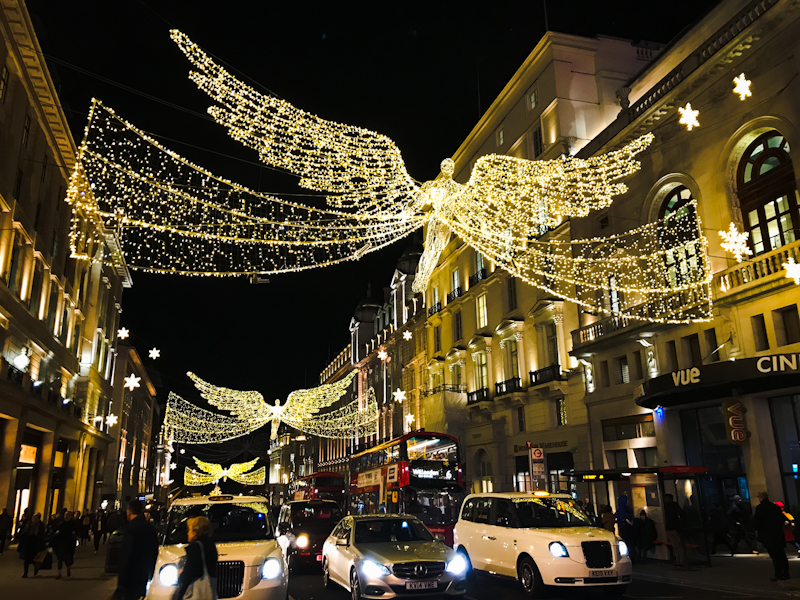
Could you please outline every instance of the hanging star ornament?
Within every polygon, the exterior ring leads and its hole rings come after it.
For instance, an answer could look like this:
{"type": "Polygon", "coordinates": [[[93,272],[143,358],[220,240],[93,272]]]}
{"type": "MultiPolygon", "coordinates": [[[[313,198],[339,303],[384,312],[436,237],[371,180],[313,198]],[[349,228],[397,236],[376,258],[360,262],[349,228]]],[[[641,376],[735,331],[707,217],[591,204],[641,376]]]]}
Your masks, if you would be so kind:
{"type": "Polygon", "coordinates": [[[406,420],[409,425],[412,425],[414,421],[415,418],[414,415],[409,413],[406,417],[406,420]]]}
{"type": "Polygon", "coordinates": [[[117,335],[119,339],[125,339],[129,337],[129,331],[128,329],[123,327],[117,331],[117,335]]]}
{"type": "Polygon", "coordinates": [[[110,414],[106,417],[105,422],[108,427],[112,427],[118,422],[118,418],[115,414],[110,414]]]}
{"type": "Polygon", "coordinates": [[[571,217],[583,217],[610,204],[628,188],[621,180],[641,169],[637,158],[655,139],[648,133],[607,154],[581,159],[570,156],[551,160],[532,160],[492,154],[479,157],[471,167],[448,158],[440,162],[441,177],[419,184],[409,174],[398,147],[389,137],[373,131],[320,118],[274,96],[261,93],[228,72],[185,35],[174,29],[171,36],[194,67],[189,78],[214,101],[208,112],[236,140],[255,151],[264,164],[299,177],[299,186],[325,196],[325,204],[306,205],[250,190],[188,161],[94,100],[67,194],[74,216],[69,240],[73,257],[88,261],[99,260],[84,249],[97,245],[77,225],[89,217],[102,220],[106,229],[119,232],[122,257],[109,253],[104,262],[124,261],[128,267],[155,273],[215,276],[266,275],[323,267],[362,258],[424,227],[424,248],[412,286],[415,293],[426,289],[442,252],[454,234],[498,267],[527,283],[601,313],[611,311],[605,300],[613,280],[615,292],[637,301],[613,308],[623,317],[676,324],[710,318],[710,281],[705,237],[696,211],[685,211],[669,220],[674,248],[664,248],[663,222],[655,222],[616,236],[611,245],[603,239],[538,241],[532,232],[544,232],[571,217]],[[687,273],[678,291],[661,257],[670,250],[693,253],[703,264],[687,273]],[[625,254],[625,269],[619,269],[621,252],[625,254]]]}
{"type": "Polygon", "coordinates": [[[700,114],[698,110],[693,110],[690,103],[687,103],[685,107],[679,107],[678,110],[681,116],[679,123],[685,125],[690,132],[695,127],[699,127],[700,124],[696,117],[700,114]]]}
{"type": "Polygon", "coordinates": [[[403,332],[403,338],[406,340],[411,340],[413,336],[412,332],[409,330],[407,330],[403,332]]]}
{"type": "Polygon", "coordinates": [[[283,406],[278,399],[273,406],[267,404],[262,395],[255,391],[238,391],[213,385],[204,381],[192,373],[188,374],[202,395],[213,407],[228,412],[230,416],[218,414],[197,406],[170,392],[164,418],[165,437],[178,443],[195,444],[215,443],[243,436],[271,423],[271,439],[277,439],[279,427],[281,423],[309,434],[336,439],[353,439],[377,433],[378,410],[374,392],[370,387],[363,396],[340,404],[338,408],[322,412],[342,400],[350,388],[357,371],[353,371],[341,380],[310,389],[291,392],[283,406]]]}
{"type": "Polygon", "coordinates": [[[397,402],[402,403],[405,399],[406,401],[406,391],[402,390],[398,387],[393,393],[394,400],[397,402]]]}
{"type": "Polygon", "coordinates": [[[383,349],[382,349],[377,353],[377,357],[382,361],[387,359],[388,355],[388,353],[383,349]]]}
{"type": "Polygon", "coordinates": [[[134,376],[136,374],[132,374],[125,378],[124,379],[124,387],[128,388],[130,391],[134,391],[135,389],[140,387],[140,383],[141,377],[134,376]]]}
{"type": "Polygon", "coordinates": [[[800,285],[800,263],[796,263],[794,258],[789,257],[788,262],[781,264],[786,271],[786,277],[794,280],[794,284],[800,285]]]}
{"type": "Polygon", "coordinates": [[[728,231],[719,231],[718,234],[722,238],[721,247],[728,252],[734,255],[737,262],[742,262],[744,256],[751,256],[753,253],[747,243],[749,236],[749,232],[739,232],[733,222],[731,222],[728,231]]]}
{"type": "Polygon", "coordinates": [[[752,96],[752,93],[750,89],[751,81],[746,78],[744,73],[741,73],[739,76],[734,78],[733,81],[735,85],[733,92],[739,95],[740,100],[743,101],[748,97],[752,96]]]}
{"type": "Polygon", "coordinates": [[[154,348],[149,351],[149,357],[152,359],[156,359],[160,357],[160,352],[161,351],[156,348],[154,348]]]}

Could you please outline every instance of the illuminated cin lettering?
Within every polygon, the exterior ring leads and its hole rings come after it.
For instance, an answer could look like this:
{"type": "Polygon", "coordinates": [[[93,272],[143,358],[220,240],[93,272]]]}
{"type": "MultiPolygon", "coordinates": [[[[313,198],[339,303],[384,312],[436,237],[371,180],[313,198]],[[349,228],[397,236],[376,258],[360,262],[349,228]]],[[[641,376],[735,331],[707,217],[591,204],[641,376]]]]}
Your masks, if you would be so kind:
{"type": "Polygon", "coordinates": [[[798,370],[798,354],[791,354],[789,355],[781,355],[767,356],[759,358],[756,365],[759,372],[764,373],[792,371],[798,370]]]}

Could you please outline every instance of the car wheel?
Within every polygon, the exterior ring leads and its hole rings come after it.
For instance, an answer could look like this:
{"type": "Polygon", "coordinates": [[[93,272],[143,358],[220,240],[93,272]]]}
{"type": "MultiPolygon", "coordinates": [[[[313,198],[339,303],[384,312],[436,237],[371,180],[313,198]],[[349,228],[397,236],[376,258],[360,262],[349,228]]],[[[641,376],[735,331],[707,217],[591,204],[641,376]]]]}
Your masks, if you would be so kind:
{"type": "Polygon", "coordinates": [[[604,588],[604,592],[610,597],[621,597],[626,593],[628,585],[614,585],[616,586],[611,586],[604,588]]]}
{"type": "Polygon", "coordinates": [[[544,585],[540,574],[532,559],[525,557],[518,563],[518,577],[521,584],[526,595],[531,598],[536,598],[541,597],[544,591],[544,585]]]}
{"type": "Polygon", "coordinates": [[[362,600],[362,597],[359,580],[355,566],[351,571],[350,579],[351,587],[351,596],[352,600],[362,600]]]}
{"type": "Polygon", "coordinates": [[[328,564],[324,559],[322,569],[323,580],[323,584],[326,589],[335,589],[336,585],[334,581],[330,577],[329,569],[328,564]]]}
{"type": "Polygon", "coordinates": [[[458,546],[457,553],[463,556],[467,563],[467,569],[466,580],[469,585],[473,584],[475,580],[476,574],[472,566],[467,550],[462,546],[458,546]]]}

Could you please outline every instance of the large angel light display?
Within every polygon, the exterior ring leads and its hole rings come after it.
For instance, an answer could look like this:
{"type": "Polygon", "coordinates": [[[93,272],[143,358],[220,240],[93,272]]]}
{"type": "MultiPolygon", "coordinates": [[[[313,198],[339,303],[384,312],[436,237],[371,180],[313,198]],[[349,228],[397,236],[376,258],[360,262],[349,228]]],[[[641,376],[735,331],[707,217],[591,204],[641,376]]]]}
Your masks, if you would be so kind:
{"type": "MultiPolygon", "coordinates": [[[[179,31],[172,31],[172,37],[196,69],[189,77],[216,102],[208,111],[237,140],[256,151],[263,163],[298,176],[300,186],[325,196],[320,206],[290,202],[237,185],[191,163],[167,149],[95,100],[68,194],[78,225],[83,218],[100,219],[105,228],[118,231],[126,262],[133,268],[156,272],[214,276],[282,273],[329,265],[364,256],[425,226],[425,248],[413,287],[417,292],[425,290],[441,253],[453,233],[514,276],[591,310],[645,320],[676,323],[709,318],[710,310],[710,278],[705,239],[694,207],[622,235],[580,240],[539,240],[540,234],[568,217],[580,217],[607,206],[628,188],[619,181],[641,167],[634,157],[648,147],[654,137],[648,133],[607,154],[585,159],[530,160],[491,154],[477,159],[465,184],[452,180],[456,164],[445,158],[439,179],[419,184],[409,175],[397,146],[388,137],[366,129],[325,120],[299,109],[284,100],[258,92],[229,73],[179,31]]],[[[102,240],[89,239],[75,226],[71,237],[73,256],[96,259],[102,240]]]]}
{"type": "Polygon", "coordinates": [[[266,470],[264,466],[256,470],[251,471],[259,459],[255,459],[246,463],[237,463],[225,468],[218,464],[205,462],[193,457],[199,471],[185,466],[184,475],[184,484],[188,486],[201,486],[225,481],[229,478],[234,481],[246,485],[264,485],[266,478],[266,470]]]}
{"type": "Polygon", "coordinates": [[[192,373],[188,374],[200,391],[202,397],[215,407],[231,414],[224,415],[201,408],[173,393],[168,398],[164,421],[166,438],[177,443],[197,444],[216,443],[240,437],[271,423],[271,439],[277,439],[280,422],[306,433],[328,438],[349,439],[371,435],[377,432],[378,409],[374,393],[370,387],[363,399],[354,399],[339,408],[322,412],[344,397],[357,372],[353,371],[347,376],[336,382],[305,390],[298,390],[291,393],[283,405],[277,400],[273,406],[268,405],[262,395],[255,391],[238,391],[213,385],[204,381],[192,373]]]}

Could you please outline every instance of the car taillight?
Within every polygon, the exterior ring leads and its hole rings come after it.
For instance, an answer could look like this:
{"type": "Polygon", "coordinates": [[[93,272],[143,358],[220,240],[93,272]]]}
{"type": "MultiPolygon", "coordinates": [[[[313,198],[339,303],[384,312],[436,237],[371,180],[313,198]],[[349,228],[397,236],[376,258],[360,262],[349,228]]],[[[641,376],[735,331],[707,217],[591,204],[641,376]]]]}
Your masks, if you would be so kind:
{"type": "Polygon", "coordinates": [[[401,461],[398,466],[399,470],[398,483],[401,488],[410,485],[410,479],[408,463],[407,461],[401,461]]]}

